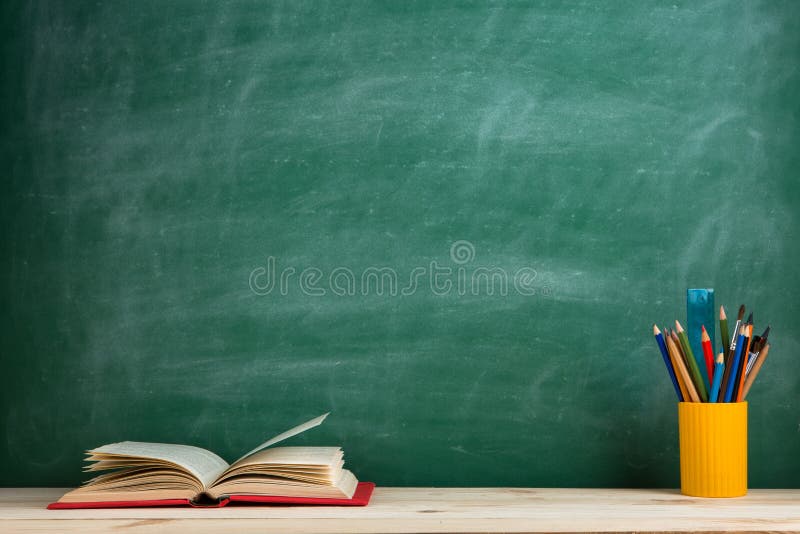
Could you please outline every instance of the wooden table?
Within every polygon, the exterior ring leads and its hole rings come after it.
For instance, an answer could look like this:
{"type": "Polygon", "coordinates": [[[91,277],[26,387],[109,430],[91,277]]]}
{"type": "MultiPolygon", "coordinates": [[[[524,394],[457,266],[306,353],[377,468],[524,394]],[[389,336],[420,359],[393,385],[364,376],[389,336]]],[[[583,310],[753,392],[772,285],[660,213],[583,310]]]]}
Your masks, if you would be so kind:
{"type": "Polygon", "coordinates": [[[490,532],[699,532],[722,531],[755,532],[800,531],[800,490],[751,490],[746,497],[733,499],[701,499],[682,496],[675,490],[594,489],[450,488],[384,488],[378,487],[369,506],[361,508],[261,506],[229,507],[217,509],[169,508],[95,510],[45,510],[46,504],[58,498],[65,490],[54,488],[0,489],[0,532],[123,532],[127,533],[158,532],[214,533],[231,532],[329,533],[490,532]]]}

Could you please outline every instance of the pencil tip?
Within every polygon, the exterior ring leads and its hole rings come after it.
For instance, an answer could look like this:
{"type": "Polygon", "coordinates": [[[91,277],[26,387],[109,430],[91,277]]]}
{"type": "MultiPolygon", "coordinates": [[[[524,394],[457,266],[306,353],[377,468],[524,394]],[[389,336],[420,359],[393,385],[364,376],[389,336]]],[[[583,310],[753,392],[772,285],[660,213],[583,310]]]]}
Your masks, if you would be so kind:
{"type": "Polygon", "coordinates": [[[704,325],[701,325],[701,342],[703,342],[710,341],[710,337],[706,329],[705,329],[704,325]]]}
{"type": "Polygon", "coordinates": [[[746,323],[751,324],[752,324],[753,320],[753,315],[752,311],[749,315],[747,320],[746,323]]]}
{"type": "Polygon", "coordinates": [[[655,325],[654,323],[653,328],[654,335],[656,335],[660,334],[660,330],[658,328],[656,324],[655,325]]]}
{"type": "Polygon", "coordinates": [[[678,320],[675,321],[676,329],[679,333],[684,331],[678,320]]]}
{"type": "Polygon", "coordinates": [[[720,309],[720,320],[727,320],[727,318],[725,310],[723,306],[721,304],[720,309]]]}

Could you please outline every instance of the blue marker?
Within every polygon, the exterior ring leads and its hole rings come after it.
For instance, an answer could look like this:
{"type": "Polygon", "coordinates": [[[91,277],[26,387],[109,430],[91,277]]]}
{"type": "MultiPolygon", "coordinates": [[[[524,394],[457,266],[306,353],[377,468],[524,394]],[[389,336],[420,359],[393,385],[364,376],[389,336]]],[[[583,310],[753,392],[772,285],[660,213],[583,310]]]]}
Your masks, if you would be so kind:
{"type": "Polygon", "coordinates": [[[736,371],[738,369],[741,358],[745,336],[742,332],[738,334],[735,353],[728,379],[728,383],[726,384],[725,397],[725,402],[727,403],[731,402],[734,390],[735,389],[736,371]]]}
{"type": "Polygon", "coordinates": [[[713,373],[713,382],[708,402],[716,404],[724,370],[724,356],[721,352],[717,357],[713,373]]]}

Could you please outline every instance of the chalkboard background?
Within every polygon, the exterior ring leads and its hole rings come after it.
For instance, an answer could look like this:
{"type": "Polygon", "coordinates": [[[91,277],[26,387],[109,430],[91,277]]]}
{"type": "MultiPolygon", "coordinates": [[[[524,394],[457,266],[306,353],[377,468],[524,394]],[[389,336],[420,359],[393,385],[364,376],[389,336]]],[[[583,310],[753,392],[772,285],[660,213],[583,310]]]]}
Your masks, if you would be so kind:
{"type": "Polygon", "coordinates": [[[774,348],[750,399],[750,482],[753,487],[795,487],[800,479],[800,341],[797,332],[800,248],[800,2],[710,2],[187,2],[4,2],[2,9],[2,355],[0,485],[77,485],[83,449],[125,439],[189,443],[210,448],[229,460],[289,426],[330,410],[328,422],[293,443],[343,445],[348,464],[360,478],[386,485],[678,486],[677,402],[650,330],[684,316],[686,287],[713,287],[732,315],[742,301],[755,312],[757,331],[771,322],[774,348]]]}

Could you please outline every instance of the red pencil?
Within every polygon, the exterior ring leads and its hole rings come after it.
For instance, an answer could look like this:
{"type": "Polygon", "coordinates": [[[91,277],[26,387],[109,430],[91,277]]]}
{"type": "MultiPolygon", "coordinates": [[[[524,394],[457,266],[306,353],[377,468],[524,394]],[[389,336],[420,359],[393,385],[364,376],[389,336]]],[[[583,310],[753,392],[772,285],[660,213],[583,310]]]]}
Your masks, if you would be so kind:
{"type": "Polygon", "coordinates": [[[713,382],[714,362],[713,349],[711,345],[710,337],[707,332],[704,326],[702,326],[701,343],[708,374],[709,381],[713,382]]]}

